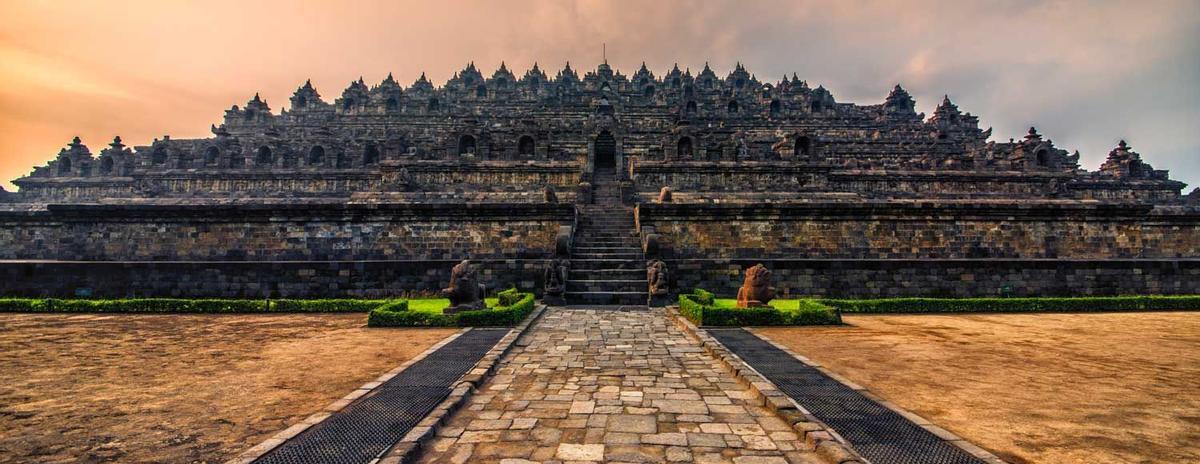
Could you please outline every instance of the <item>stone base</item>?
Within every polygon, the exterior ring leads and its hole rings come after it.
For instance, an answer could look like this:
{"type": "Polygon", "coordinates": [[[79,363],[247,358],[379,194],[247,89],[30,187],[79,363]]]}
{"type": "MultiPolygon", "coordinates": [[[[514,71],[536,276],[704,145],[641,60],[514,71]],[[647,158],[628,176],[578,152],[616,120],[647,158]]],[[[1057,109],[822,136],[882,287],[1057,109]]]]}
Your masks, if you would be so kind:
{"type": "Polygon", "coordinates": [[[443,309],[443,314],[449,315],[467,311],[481,310],[486,309],[486,305],[482,300],[470,303],[466,303],[454,306],[450,306],[443,309]]]}
{"type": "Polygon", "coordinates": [[[543,304],[550,306],[562,306],[566,304],[566,301],[562,294],[557,295],[545,294],[542,299],[543,304]]]}
{"type": "Polygon", "coordinates": [[[654,307],[664,307],[673,304],[675,300],[668,294],[657,295],[651,294],[648,299],[647,306],[654,307]]]}

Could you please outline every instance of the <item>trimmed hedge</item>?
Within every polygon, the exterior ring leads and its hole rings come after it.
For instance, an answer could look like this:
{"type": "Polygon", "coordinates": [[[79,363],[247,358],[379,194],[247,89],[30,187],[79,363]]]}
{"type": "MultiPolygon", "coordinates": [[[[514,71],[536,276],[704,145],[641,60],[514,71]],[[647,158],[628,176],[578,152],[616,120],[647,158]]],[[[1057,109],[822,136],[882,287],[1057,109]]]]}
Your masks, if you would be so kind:
{"type": "Polygon", "coordinates": [[[533,293],[519,293],[514,289],[500,293],[498,306],[482,310],[468,311],[449,315],[438,313],[408,310],[408,302],[404,300],[378,307],[371,311],[368,318],[368,327],[429,327],[438,326],[442,327],[455,326],[469,327],[478,326],[511,326],[521,322],[534,309],[535,298],[533,293]]]}
{"type": "Polygon", "coordinates": [[[511,306],[519,302],[522,296],[515,287],[497,293],[497,297],[499,302],[499,306],[511,306]]]}
{"type": "Polygon", "coordinates": [[[367,312],[396,300],[376,299],[286,299],[284,300],[270,300],[270,310],[274,312],[367,312]]]}
{"type": "Polygon", "coordinates": [[[695,301],[703,305],[713,305],[715,300],[715,295],[711,292],[705,291],[707,290],[697,288],[693,290],[692,296],[695,301]]]}
{"type": "Polygon", "coordinates": [[[796,308],[784,307],[731,308],[718,306],[712,293],[697,289],[696,293],[679,295],[680,313],[697,325],[706,326],[766,326],[789,325],[828,325],[841,323],[840,316],[835,308],[812,300],[792,300],[780,301],[781,305],[795,301],[796,308]]]}
{"type": "Polygon", "coordinates": [[[968,298],[954,299],[932,298],[901,298],[854,300],[829,299],[817,300],[821,303],[835,307],[846,313],[947,313],[970,312],[1085,312],[1179,310],[1200,310],[1200,296],[1189,295],[1185,296],[1141,296],[1085,297],[1017,298],[968,298]]]}
{"type": "Polygon", "coordinates": [[[288,300],[206,299],[145,298],[147,299],[0,299],[0,312],[13,312],[144,313],[255,313],[278,312],[296,313],[301,312],[367,312],[392,300],[328,299],[320,300],[288,300]]]}

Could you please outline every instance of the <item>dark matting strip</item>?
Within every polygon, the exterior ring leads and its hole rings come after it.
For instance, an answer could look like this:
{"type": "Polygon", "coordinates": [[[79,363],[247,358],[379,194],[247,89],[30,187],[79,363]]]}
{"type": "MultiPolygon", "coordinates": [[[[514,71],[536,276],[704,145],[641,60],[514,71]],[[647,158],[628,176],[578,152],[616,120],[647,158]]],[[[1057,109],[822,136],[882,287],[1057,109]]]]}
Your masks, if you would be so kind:
{"type": "Polygon", "coordinates": [[[958,447],[947,442],[888,408],[820,372],[751,333],[739,328],[735,329],[705,329],[716,339],[814,415],[847,440],[863,456],[875,464],[973,464],[985,462],[958,447]]]}
{"type": "Polygon", "coordinates": [[[325,420],[313,426],[254,461],[265,464],[364,464],[378,457],[396,443],[437,406],[451,392],[451,386],[466,374],[510,329],[477,329],[469,331],[405,369],[399,374],[325,420]]]}

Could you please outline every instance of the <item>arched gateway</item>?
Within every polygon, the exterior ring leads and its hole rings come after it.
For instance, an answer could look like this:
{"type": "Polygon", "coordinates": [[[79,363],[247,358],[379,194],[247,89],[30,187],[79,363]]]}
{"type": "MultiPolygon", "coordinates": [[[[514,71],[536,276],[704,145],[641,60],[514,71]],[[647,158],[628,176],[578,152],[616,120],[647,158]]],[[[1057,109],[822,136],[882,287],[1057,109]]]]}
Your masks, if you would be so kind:
{"type": "Polygon", "coordinates": [[[602,131],[594,141],[594,168],[597,170],[611,170],[616,168],[616,140],[612,133],[608,131],[602,131]]]}

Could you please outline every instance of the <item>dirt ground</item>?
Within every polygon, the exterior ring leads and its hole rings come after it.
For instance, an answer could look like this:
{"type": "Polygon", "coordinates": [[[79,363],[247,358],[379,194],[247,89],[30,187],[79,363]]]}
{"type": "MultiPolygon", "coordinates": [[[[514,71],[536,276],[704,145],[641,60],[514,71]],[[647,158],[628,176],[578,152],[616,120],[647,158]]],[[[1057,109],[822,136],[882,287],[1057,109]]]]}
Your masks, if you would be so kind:
{"type": "Polygon", "coordinates": [[[393,368],[452,333],[456,329],[367,329],[364,314],[282,315],[58,315],[0,314],[0,462],[222,462],[315,412],[368,381],[393,368]]]}
{"type": "Polygon", "coordinates": [[[1011,463],[1133,463],[1200,462],[1200,312],[1102,314],[845,316],[848,327],[762,329],[762,333],[880,395],[989,450],[1011,463]]]}

